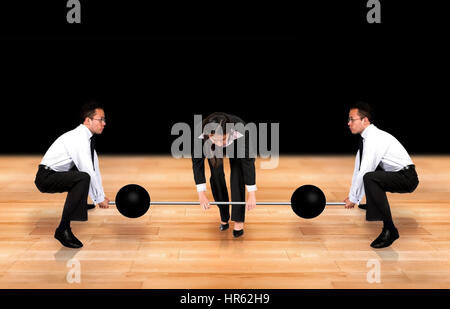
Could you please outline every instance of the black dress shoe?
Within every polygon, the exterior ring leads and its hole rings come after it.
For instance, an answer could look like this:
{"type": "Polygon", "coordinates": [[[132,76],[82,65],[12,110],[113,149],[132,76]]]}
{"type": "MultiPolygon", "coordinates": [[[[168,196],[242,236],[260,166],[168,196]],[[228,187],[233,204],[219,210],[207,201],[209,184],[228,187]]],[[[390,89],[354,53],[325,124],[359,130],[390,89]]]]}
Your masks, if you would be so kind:
{"type": "Polygon", "coordinates": [[[229,223],[225,223],[227,224],[220,224],[220,231],[223,231],[228,229],[229,227],[229,223]]]}
{"type": "Polygon", "coordinates": [[[366,210],[366,205],[368,204],[360,204],[357,206],[361,209],[366,210]]]}
{"type": "Polygon", "coordinates": [[[61,242],[62,245],[66,247],[73,248],[81,248],[83,245],[72,233],[70,228],[63,230],[56,229],[54,237],[61,242]]]}
{"type": "Polygon", "coordinates": [[[237,238],[243,235],[244,233],[244,229],[240,229],[242,230],[233,230],[233,235],[236,239],[237,238]]]}
{"type": "Polygon", "coordinates": [[[384,248],[390,246],[395,240],[399,238],[399,234],[397,229],[392,229],[394,230],[388,229],[383,229],[380,235],[371,243],[371,247],[376,248],[384,248]]]}
{"type": "Polygon", "coordinates": [[[93,209],[95,208],[95,204],[87,204],[87,208],[88,210],[93,209]]]}

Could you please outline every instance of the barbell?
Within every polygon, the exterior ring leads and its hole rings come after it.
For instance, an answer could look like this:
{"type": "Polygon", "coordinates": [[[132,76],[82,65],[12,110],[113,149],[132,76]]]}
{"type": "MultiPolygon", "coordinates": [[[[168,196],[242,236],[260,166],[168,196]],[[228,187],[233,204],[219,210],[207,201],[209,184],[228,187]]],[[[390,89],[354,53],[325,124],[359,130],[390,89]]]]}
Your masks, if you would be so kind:
{"type": "MultiPolygon", "coordinates": [[[[151,205],[200,205],[199,201],[151,201],[150,195],[145,188],[136,184],[130,184],[121,188],[116,195],[115,201],[110,201],[108,205],[115,205],[120,213],[125,216],[131,218],[136,218],[142,216],[147,212],[151,205]]],[[[326,205],[346,205],[342,202],[337,202],[327,203],[325,196],[321,189],[313,185],[304,185],[297,188],[292,195],[290,202],[256,202],[256,205],[290,205],[295,214],[301,218],[310,219],[319,216],[323,211],[326,205]]],[[[245,205],[247,202],[236,202],[219,201],[215,202],[210,202],[211,205],[245,205]]]]}

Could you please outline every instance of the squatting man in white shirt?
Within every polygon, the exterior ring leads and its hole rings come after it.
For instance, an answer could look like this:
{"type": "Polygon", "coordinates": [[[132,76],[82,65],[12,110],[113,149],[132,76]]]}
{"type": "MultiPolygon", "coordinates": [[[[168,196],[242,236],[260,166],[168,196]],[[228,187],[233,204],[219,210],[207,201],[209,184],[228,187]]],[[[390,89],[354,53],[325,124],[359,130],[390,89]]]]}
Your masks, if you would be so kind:
{"type": "Polygon", "coordinates": [[[405,193],[410,193],[415,190],[419,182],[415,167],[410,157],[405,149],[396,138],[372,124],[373,110],[367,103],[359,102],[350,108],[348,123],[350,131],[354,134],[360,134],[359,149],[356,156],[351,188],[348,196],[344,201],[347,208],[352,208],[362,200],[366,194],[366,221],[383,221],[384,225],[381,234],[370,245],[374,248],[382,248],[390,246],[399,236],[398,230],[394,225],[386,192],[405,193]]]}
{"type": "Polygon", "coordinates": [[[102,185],[102,181],[97,154],[94,147],[94,134],[101,134],[106,126],[104,109],[98,102],[91,102],[84,105],[81,109],[80,118],[81,124],[74,129],[65,133],[55,140],[45,154],[39,166],[35,181],[37,188],[44,193],[55,193],[68,192],[64,206],[61,221],[53,236],[63,245],[70,248],[80,248],[84,245],[73,234],[70,227],[70,221],[88,221],[88,207],[87,200],[88,194],[94,203],[103,208],[108,208],[109,199],[105,195],[102,185]]]}

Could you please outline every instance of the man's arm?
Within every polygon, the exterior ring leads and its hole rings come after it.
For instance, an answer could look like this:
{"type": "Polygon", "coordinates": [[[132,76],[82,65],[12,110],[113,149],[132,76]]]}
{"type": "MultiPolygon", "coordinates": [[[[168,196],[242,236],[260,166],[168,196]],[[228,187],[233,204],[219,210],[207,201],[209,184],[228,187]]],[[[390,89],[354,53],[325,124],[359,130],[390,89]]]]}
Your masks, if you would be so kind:
{"type": "Polygon", "coordinates": [[[375,140],[367,139],[367,141],[364,145],[364,150],[362,160],[360,166],[355,164],[355,171],[350,190],[348,198],[349,198],[349,201],[355,204],[359,204],[363,198],[365,193],[364,188],[363,178],[366,173],[374,171],[380,162],[382,157],[386,150],[388,145],[376,142],[375,140]]]}
{"type": "MultiPolygon", "coordinates": [[[[97,173],[94,169],[92,162],[89,142],[85,140],[78,139],[77,142],[65,143],[64,145],[66,149],[71,157],[74,163],[79,171],[88,173],[90,177],[89,195],[95,204],[99,204],[105,201],[105,196],[102,185],[101,180],[97,173]]],[[[96,168],[98,168],[98,157],[97,159],[96,168]]],[[[94,155],[94,163],[96,157],[94,155]]]]}

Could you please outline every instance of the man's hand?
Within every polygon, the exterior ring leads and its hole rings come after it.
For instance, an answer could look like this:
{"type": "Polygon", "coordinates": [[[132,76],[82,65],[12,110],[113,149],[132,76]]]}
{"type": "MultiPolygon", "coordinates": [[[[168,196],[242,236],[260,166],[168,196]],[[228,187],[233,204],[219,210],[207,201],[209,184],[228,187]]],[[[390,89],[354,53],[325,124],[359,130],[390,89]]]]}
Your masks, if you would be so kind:
{"type": "Polygon", "coordinates": [[[356,203],[352,203],[349,199],[348,197],[344,200],[345,204],[345,208],[348,209],[354,208],[355,204],[356,203]]]}
{"type": "Polygon", "coordinates": [[[105,196],[105,200],[102,202],[98,204],[100,208],[109,208],[109,204],[110,200],[106,197],[105,196]]]}
{"type": "Polygon", "coordinates": [[[203,210],[206,210],[210,208],[210,204],[205,192],[203,191],[199,192],[198,191],[200,205],[203,210]]]}
{"type": "Polygon", "coordinates": [[[249,211],[255,208],[256,206],[256,201],[255,192],[253,191],[248,193],[248,198],[246,204],[246,209],[249,211]]]}

